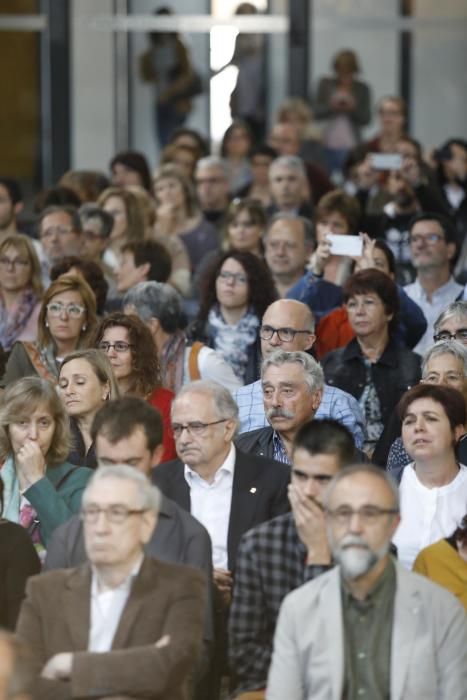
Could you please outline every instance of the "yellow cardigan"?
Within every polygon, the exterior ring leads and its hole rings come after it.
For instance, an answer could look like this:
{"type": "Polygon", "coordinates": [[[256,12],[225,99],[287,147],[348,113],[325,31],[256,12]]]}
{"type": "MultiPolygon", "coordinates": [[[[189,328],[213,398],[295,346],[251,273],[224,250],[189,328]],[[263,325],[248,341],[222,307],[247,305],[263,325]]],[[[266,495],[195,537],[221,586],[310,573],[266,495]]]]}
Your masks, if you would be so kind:
{"type": "Polygon", "coordinates": [[[460,601],[467,612],[467,562],[462,559],[457,551],[447,541],[443,539],[425,548],[420,552],[415,561],[413,567],[414,571],[425,576],[435,582],[452,592],[460,601]]]}

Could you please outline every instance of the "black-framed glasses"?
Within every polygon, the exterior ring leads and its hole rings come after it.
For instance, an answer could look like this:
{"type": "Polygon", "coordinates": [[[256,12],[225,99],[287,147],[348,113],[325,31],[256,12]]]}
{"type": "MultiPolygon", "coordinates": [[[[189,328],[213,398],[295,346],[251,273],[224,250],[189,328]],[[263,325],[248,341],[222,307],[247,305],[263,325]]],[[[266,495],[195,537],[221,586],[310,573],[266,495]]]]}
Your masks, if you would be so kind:
{"type": "Polygon", "coordinates": [[[262,325],[260,329],[260,338],[264,340],[271,340],[276,333],[278,337],[281,342],[290,342],[294,340],[296,334],[311,334],[313,331],[306,329],[295,329],[286,327],[280,328],[275,328],[271,326],[267,325],[262,325]]]}
{"type": "Polygon", "coordinates": [[[123,353],[127,352],[130,348],[134,347],[134,344],[131,344],[125,341],[116,341],[115,343],[111,343],[107,341],[101,341],[98,345],[98,349],[102,350],[103,352],[108,353],[112,347],[116,353],[123,353]]]}
{"type": "Polygon", "coordinates": [[[458,340],[462,342],[467,342],[467,328],[461,328],[456,331],[452,333],[446,330],[439,332],[433,336],[434,342],[453,340],[458,340]]]}
{"type": "Polygon", "coordinates": [[[61,303],[57,302],[50,302],[46,307],[49,314],[54,317],[59,317],[64,311],[71,319],[78,319],[86,312],[86,308],[84,306],[77,304],[71,304],[65,305],[61,303]]]}
{"type": "Polygon", "coordinates": [[[107,520],[112,523],[117,524],[122,524],[131,516],[136,515],[140,515],[148,511],[148,509],[130,509],[123,505],[115,504],[104,508],[94,505],[85,506],[81,509],[80,518],[87,523],[96,523],[101,513],[104,513],[107,520]]]}
{"type": "Polygon", "coordinates": [[[226,418],[227,419],[221,419],[216,421],[208,422],[193,421],[185,424],[172,423],[172,431],[175,438],[179,438],[182,434],[185,429],[188,433],[192,435],[202,435],[208,426],[216,425],[230,420],[226,418]]]}
{"type": "Polygon", "coordinates": [[[398,509],[385,509],[375,506],[367,505],[358,509],[354,509],[346,506],[343,506],[333,510],[331,509],[326,509],[326,514],[337,524],[341,526],[347,526],[350,522],[354,515],[357,515],[360,521],[365,525],[371,526],[377,523],[381,517],[389,515],[395,515],[399,513],[398,509]]]}

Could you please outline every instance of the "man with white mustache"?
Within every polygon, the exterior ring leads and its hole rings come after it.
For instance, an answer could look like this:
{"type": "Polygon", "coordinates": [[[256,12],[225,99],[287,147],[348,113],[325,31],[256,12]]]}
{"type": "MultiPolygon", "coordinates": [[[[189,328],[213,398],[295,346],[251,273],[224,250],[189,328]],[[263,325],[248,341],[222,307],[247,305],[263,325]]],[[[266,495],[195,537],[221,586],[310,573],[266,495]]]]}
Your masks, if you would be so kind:
{"type": "Polygon", "coordinates": [[[276,630],[273,655],[266,696],[267,700],[311,700],[363,698],[401,700],[424,699],[464,700],[467,686],[467,621],[463,608],[453,595],[425,578],[407,571],[390,557],[390,541],[400,521],[397,487],[387,473],[373,466],[360,464],[345,468],[334,477],[327,490],[325,504],[328,535],[333,559],[339,566],[288,594],[282,606],[276,630]]]}

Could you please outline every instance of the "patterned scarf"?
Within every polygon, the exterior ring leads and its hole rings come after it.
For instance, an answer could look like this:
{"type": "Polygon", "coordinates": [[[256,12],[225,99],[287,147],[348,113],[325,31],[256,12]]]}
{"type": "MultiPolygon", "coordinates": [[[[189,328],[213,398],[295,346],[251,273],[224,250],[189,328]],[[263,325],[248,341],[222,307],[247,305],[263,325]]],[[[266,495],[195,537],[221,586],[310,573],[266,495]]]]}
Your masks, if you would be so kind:
{"type": "Polygon", "coordinates": [[[179,330],[168,340],[163,349],[161,355],[162,375],[164,379],[164,386],[177,394],[183,383],[186,340],[185,334],[179,330]]]}
{"type": "Polygon", "coordinates": [[[232,368],[238,378],[244,381],[245,374],[249,359],[249,348],[256,342],[260,321],[250,306],[245,315],[234,325],[227,324],[222,316],[219,305],[217,303],[209,312],[208,320],[214,340],[214,348],[222,355],[224,359],[232,368]]]}
{"type": "Polygon", "coordinates": [[[0,293],[0,343],[6,352],[10,351],[14,343],[26,325],[37,303],[38,298],[32,289],[26,289],[20,296],[13,310],[9,312],[6,309],[3,298],[0,293]]]}

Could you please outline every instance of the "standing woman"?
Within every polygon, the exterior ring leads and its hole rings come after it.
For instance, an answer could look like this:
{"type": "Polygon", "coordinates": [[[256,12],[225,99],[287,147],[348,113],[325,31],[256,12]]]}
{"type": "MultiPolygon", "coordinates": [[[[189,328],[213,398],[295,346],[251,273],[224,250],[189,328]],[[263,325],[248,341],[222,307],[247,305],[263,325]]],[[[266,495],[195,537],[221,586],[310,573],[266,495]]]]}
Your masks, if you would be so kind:
{"type": "Polygon", "coordinates": [[[114,222],[109,238],[109,242],[102,259],[113,271],[119,263],[120,247],[126,243],[140,241],[146,237],[145,226],[145,216],[138,197],[128,189],[116,187],[110,187],[101,194],[97,201],[97,205],[113,216],[114,222]]]}
{"type": "Polygon", "coordinates": [[[117,399],[121,396],[116,379],[109,361],[103,352],[95,349],[88,349],[69,353],[61,364],[58,382],[58,389],[70,419],[70,425],[73,441],[72,449],[68,460],[74,464],[86,466],[93,469],[97,467],[97,461],[91,435],[91,427],[94,417],[98,411],[107,401],[117,399]]]}
{"type": "Polygon", "coordinates": [[[420,357],[395,341],[395,333],[398,324],[399,298],[396,285],[386,274],[375,269],[368,269],[352,275],[344,286],[343,294],[349,321],[355,336],[347,345],[327,354],[322,361],[326,382],[351,394],[359,401],[366,420],[367,432],[365,447],[368,452],[372,453],[392,412],[405,391],[420,381],[420,357]]]}
{"type": "Polygon", "coordinates": [[[278,298],[271,274],[265,263],[252,253],[232,250],[221,255],[205,275],[201,284],[201,297],[199,313],[193,324],[192,331],[193,337],[203,340],[222,355],[224,359],[232,368],[236,376],[246,385],[258,379],[260,361],[259,332],[262,317],[267,307],[278,298]]]}
{"type": "Polygon", "coordinates": [[[37,324],[43,292],[40,263],[30,238],[21,234],[12,234],[5,237],[0,244],[0,343],[5,351],[10,352],[15,342],[19,340],[32,341],[36,339],[37,331],[37,324]]]}
{"type": "Polygon", "coordinates": [[[81,347],[86,346],[94,330],[96,322],[96,300],[93,291],[81,276],[66,275],[58,278],[51,284],[45,293],[39,315],[37,338],[36,342],[19,342],[15,344],[8,360],[2,383],[3,387],[17,379],[27,376],[38,375],[55,383],[57,382],[60,363],[67,354],[81,347]]]}
{"type": "Polygon", "coordinates": [[[80,510],[82,494],[92,471],[83,467],[76,467],[66,461],[70,446],[69,420],[55,387],[52,383],[36,376],[22,379],[9,385],[0,399],[0,455],[1,465],[0,474],[5,486],[3,517],[20,524],[28,530],[39,552],[43,551],[54,529],[80,510]]]}
{"type": "Polygon", "coordinates": [[[258,258],[263,258],[264,252],[262,237],[266,229],[267,223],[267,218],[265,210],[262,204],[257,200],[249,198],[243,199],[235,199],[228,207],[222,247],[223,250],[235,250],[241,252],[249,252],[255,254],[258,258]]]}
{"type": "Polygon", "coordinates": [[[116,312],[104,318],[97,327],[92,343],[96,348],[106,353],[114,373],[121,394],[136,396],[144,399],[161,412],[163,420],[163,441],[164,451],[162,461],[167,461],[176,457],[175,446],[171,427],[170,410],[174,396],[173,392],[161,386],[161,371],[158,352],[151,333],[143,321],[136,316],[116,312]]]}

